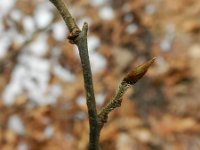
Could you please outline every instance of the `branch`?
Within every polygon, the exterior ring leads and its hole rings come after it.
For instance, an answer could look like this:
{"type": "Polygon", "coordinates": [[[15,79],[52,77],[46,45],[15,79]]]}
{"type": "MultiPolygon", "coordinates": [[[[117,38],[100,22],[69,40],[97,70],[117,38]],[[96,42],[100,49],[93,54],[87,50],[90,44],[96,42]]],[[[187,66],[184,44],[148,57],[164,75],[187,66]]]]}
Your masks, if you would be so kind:
{"type": "Polygon", "coordinates": [[[155,60],[155,58],[152,59],[137,67],[133,70],[128,73],[124,78],[119,86],[119,87],[115,95],[106,106],[102,109],[98,115],[99,122],[100,126],[100,130],[102,128],[107,121],[108,116],[110,112],[111,112],[116,108],[121,106],[122,98],[122,97],[128,88],[132,85],[133,85],[140,79],[144,76],[148,69],[152,64],[155,60]]]}
{"type": "Polygon", "coordinates": [[[115,95],[110,101],[101,111],[98,116],[99,120],[100,128],[102,128],[105,123],[106,123],[108,118],[108,114],[116,108],[121,106],[122,98],[123,94],[125,93],[129,86],[130,85],[122,82],[119,86],[117,91],[115,95]]]}
{"type": "Polygon", "coordinates": [[[99,127],[97,114],[95,97],[94,94],[92,76],[90,64],[88,52],[87,39],[87,33],[88,27],[87,23],[84,23],[82,30],[76,40],[74,40],[75,44],[78,46],[80,58],[81,58],[82,70],[83,68],[84,86],[85,86],[87,103],[89,117],[90,131],[90,135],[89,150],[94,150],[98,149],[99,135],[99,127]]]}
{"type": "Polygon", "coordinates": [[[50,2],[52,2],[59,12],[65,22],[65,23],[67,26],[70,32],[73,32],[74,29],[77,30],[81,31],[80,30],[75,22],[74,18],[72,17],[65,4],[63,0],[50,0],[50,2]]]}
{"type": "Polygon", "coordinates": [[[68,37],[70,43],[75,44],[75,41],[81,31],[77,25],[74,19],[68,10],[63,0],[50,0],[50,2],[52,2],[59,12],[65,22],[65,23],[68,28],[70,33],[68,37]]]}
{"type": "Polygon", "coordinates": [[[68,38],[72,44],[76,44],[78,48],[82,66],[84,80],[84,84],[86,93],[87,104],[89,117],[90,133],[89,144],[89,150],[96,150],[98,149],[99,135],[100,131],[98,121],[96,106],[95,98],[94,94],[92,76],[89,58],[88,51],[87,38],[88,24],[84,23],[82,30],[80,30],[74,20],[63,1],[64,0],[50,0],[55,6],[58,10],[65,22],[70,32],[68,38]]]}

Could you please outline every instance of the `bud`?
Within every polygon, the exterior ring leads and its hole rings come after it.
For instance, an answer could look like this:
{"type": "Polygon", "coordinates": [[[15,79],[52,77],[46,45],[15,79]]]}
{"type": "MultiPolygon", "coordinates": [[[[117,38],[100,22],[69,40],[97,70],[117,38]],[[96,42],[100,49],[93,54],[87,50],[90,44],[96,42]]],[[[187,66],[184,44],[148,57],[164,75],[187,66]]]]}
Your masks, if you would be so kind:
{"type": "Polygon", "coordinates": [[[157,58],[154,58],[140,65],[133,70],[128,73],[124,78],[122,82],[123,83],[130,84],[128,85],[133,85],[140,79],[144,76],[148,69],[152,64],[155,60],[157,58]]]}

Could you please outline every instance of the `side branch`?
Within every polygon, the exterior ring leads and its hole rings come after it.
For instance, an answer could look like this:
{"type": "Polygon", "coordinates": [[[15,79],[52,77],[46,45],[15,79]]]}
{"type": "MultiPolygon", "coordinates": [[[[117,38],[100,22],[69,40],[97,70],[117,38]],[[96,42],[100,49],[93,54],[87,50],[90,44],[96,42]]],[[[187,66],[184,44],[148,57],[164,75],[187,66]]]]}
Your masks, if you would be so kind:
{"type": "Polygon", "coordinates": [[[119,87],[115,95],[111,100],[102,110],[98,115],[100,127],[101,129],[106,122],[107,122],[108,114],[116,108],[121,106],[122,98],[122,97],[127,89],[128,89],[129,86],[130,85],[124,82],[122,82],[119,86],[119,87]]]}
{"type": "Polygon", "coordinates": [[[64,0],[50,0],[54,5],[57,9],[61,15],[70,32],[73,32],[73,30],[77,30],[81,31],[80,30],[75,22],[74,18],[72,17],[65,4],[63,1],[64,0]]]}
{"type": "Polygon", "coordinates": [[[124,78],[121,83],[115,95],[106,106],[102,109],[98,115],[99,125],[100,123],[100,130],[107,121],[108,116],[110,112],[111,112],[116,108],[121,106],[122,98],[122,97],[128,88],[132,85],[133,85],[140,79],[144,76],[148,69],[152,64],[154,62],[155,58],[152,59],[137,67],[133,70],[128,73],[124,78]]]}

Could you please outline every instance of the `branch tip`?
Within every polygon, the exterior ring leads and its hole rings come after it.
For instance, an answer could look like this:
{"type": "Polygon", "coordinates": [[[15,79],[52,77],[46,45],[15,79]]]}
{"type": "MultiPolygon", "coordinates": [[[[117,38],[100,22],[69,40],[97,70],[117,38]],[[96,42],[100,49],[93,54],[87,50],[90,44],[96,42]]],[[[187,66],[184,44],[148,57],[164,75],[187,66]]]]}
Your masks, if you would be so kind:
{"type": "Polygon", "coordinates": [[[83,32],[87,32],[88,30],[88,23],[86,22],[84,22],[82,29],[83,32]]]}
{"type": "Polygon", "coordinates": [[[123,83],[129,84],[130,85],[134,85],[137,81],[143,77],[149,68],[153,63],[155,61],[156,57],[154,57],[154,58],[146,62],[141,65],[140,65],[133,70],[128,73],[124,78],[122,82],[123,83]]]}

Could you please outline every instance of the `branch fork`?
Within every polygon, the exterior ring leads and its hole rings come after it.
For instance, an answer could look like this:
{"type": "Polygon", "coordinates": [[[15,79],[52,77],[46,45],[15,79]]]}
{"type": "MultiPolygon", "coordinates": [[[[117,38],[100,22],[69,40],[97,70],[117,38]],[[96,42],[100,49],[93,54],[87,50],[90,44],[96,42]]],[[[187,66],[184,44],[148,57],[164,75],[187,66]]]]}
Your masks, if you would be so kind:
{"type": "Polygon", "coordinates": [[[140,79],[144,76],[148,69],[152,64],[154,62],[155,58],[152,59],[141,65],[137,67],[126,75],[120,84],[114,96],[104,108],[98,113],[97,112],[96,107],[96,103],[94,93],[93,85],[92,76],[89,58],[88,51],[87,38],[88,24],[84,23],[82,30],[79,29],[74,19],[71,15],[66,6],[63,0],[50,0],[53,4],[58,10],[64,21],[69,30],[70,34],[68,36],[69,42],[77,45],[79,52],[79,56],[80,56],[83,73],[85,91],[86,95],[86,99],[88,110],[89,120],[90,132],[89,141],[89,145],[88,149],[91,150],[98,150],[99,148],[99,138],[101,130],[104,125],[107,121],[108,116],[110,112],[111,112],[116,108],[121,106],[122,101],[122,97],[127,90],[131,85],[133,85],[140,79]]]}

